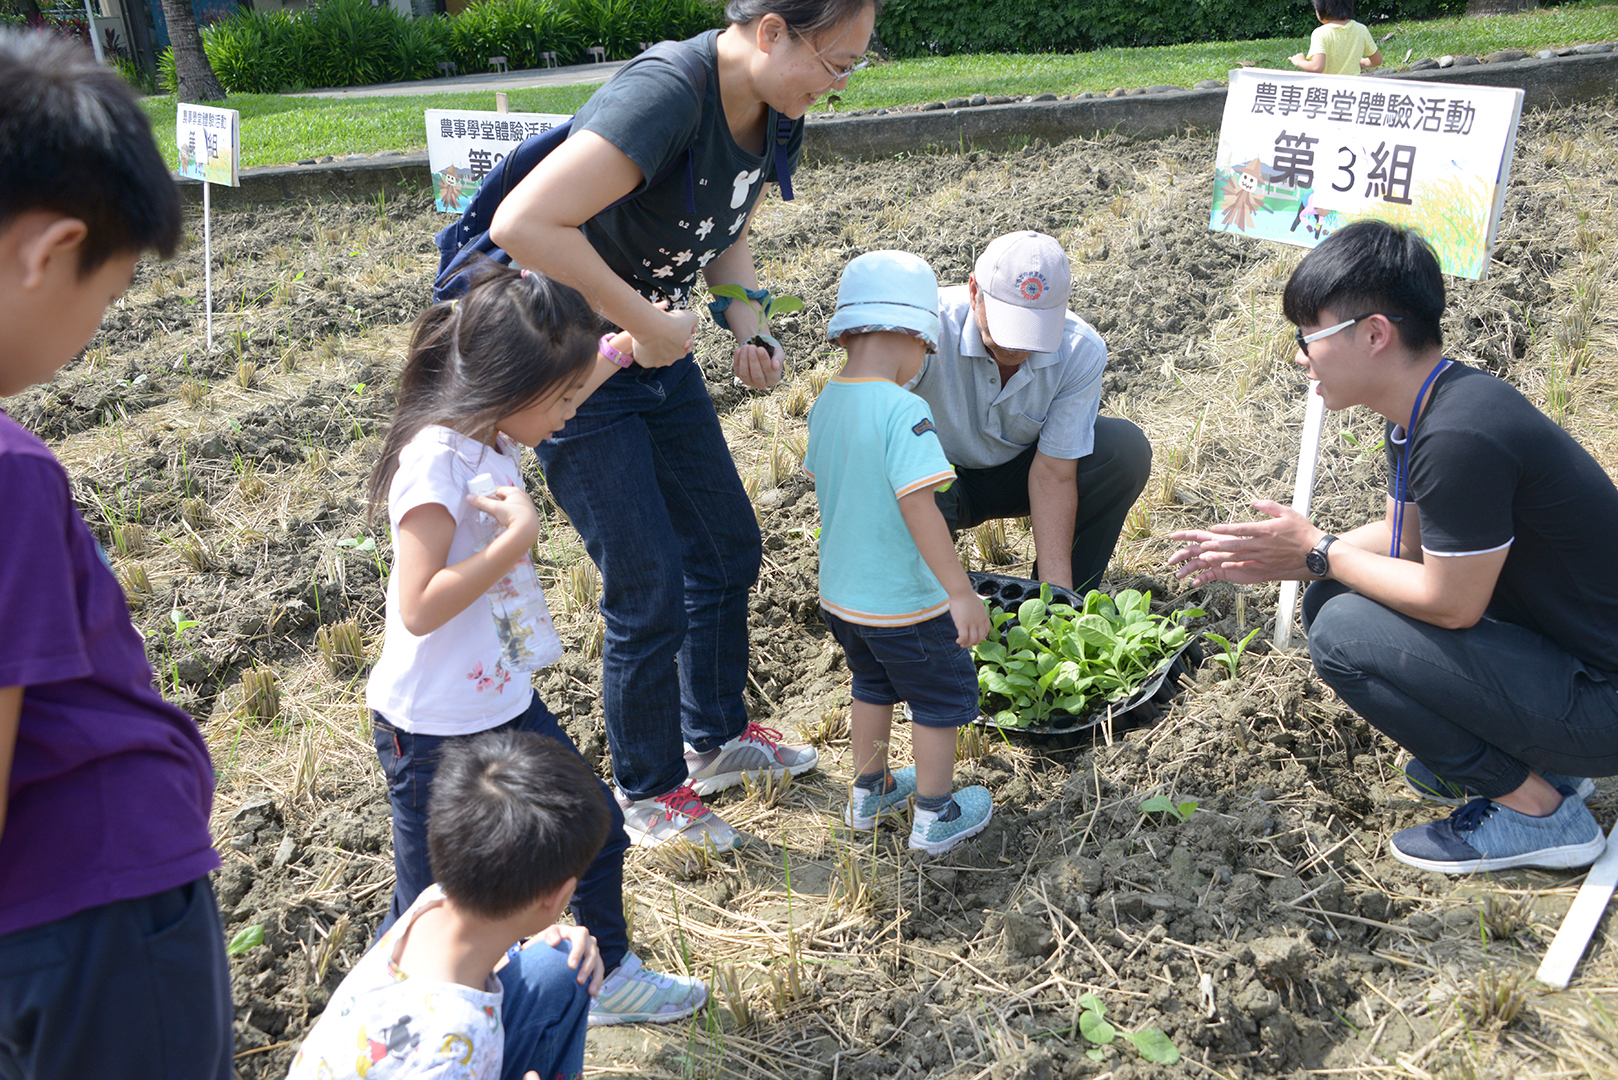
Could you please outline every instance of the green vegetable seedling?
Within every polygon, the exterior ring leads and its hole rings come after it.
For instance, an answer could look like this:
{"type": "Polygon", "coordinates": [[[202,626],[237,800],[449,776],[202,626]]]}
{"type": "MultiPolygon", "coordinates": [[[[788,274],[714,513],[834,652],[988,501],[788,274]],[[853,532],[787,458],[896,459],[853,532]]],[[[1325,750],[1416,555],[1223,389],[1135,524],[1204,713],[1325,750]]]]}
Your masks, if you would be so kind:
{"type": "Polygon", "coordinates": [[[1233,680],[1237,677],[1241,659],[1247,648],[1259,633],[1259,628],[1255,628],[1237,643],[1233,643],[1221,635],[1210,631],[1204,631],[1204,636],[1219,645],[1224,651],[1214,658],[1227,666],[1229,679],[1233,680]]]}
{"type": "Polygon", "coordinates": [[[1198,807],[1199,803],[1195,800],[1176,802],[1168,796],[1159,794],[1149,797],[1141,802],[1139,810],[1143,813],[1168,813],[1182,822],[1189,819],[1198,807]]]}
{"type": "Polygon", "coordinates": [[[263,944],[264,940],[264,932],[262,924],[253,924],[244,928],[235,935],[227,945],[227,955],[232,957],[241,955],[253,948],[263,944]]]}
{"type": "Polygon", "coordinates": [[[1160,1030],[1153,1028],[1143,1028],[1135,1032],[1120,1031],[1105,1019],[1105,1005],[1092,993],[1086,992],[1077,1001],[1082,1011],[1079,1018],[1079,1032],[1092,1045],[1085,1055],[1093,1060],[1100,1061],[1106,1058],[1106,1047],[1120,1037],[1131,1043],[1144,1058],[1156,1064],[1171,1065],[1179,1061],[1180,1053],[1174,1043],[1160,1030]]]}
{"type": "Polygon", "coordinates": [[[743,301],[749,304],[759,316],[759,332],[745,343],[767,348],[776,354],[783,351],[780,343],[769,331],[769,321],[772,316],[802,310],[805,305],[799,297],[788,295],[771,297],[767,304],[761,304],[749,297],[744,287],[736,284],[722,284],[709,287],[709,293],[717,297],[727,297],[734,301],[743,301]]]}
{"type": "Polygon", "coordinates": [[[1013,613],[990,604],[991,636],[973,648],[984,709],[1001,727],[1026,727],[1045,723],[1054,711],[1076,716],[1103,702],[1120,700],[1149,677],[1161,660],[1184,645],[1190,633],[1181,621],[1203,615],[1199,608],[1184,609],[1167,618],[1149,612],[1150,594],[1127,589],[1112,597],[1098,591],[1088,593],[1080,608],[1051,601],[1051,589],[1046,584],[1038,597],[1024,600],[1013,613]]]}

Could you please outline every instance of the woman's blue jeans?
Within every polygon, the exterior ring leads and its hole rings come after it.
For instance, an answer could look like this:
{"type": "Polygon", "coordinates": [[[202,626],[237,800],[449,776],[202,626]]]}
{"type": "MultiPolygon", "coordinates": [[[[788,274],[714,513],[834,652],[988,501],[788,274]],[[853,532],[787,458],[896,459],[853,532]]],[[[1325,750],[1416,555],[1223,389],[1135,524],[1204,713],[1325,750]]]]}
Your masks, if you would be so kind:
{"type": "Polygon", "coordinates": [[[1490,799],[1512,792],[1526,780],[1530,769],[1580,777],[1618,776],[1618,692],[1605,674],[1591,669],[1551,639],[1521,625],[1485,618],[1469,629],[1449,630],[1400,614],[1335,582],[1319,582],[1309,586],[1301,603],[1311,657],[1318,674],[1356,712],[1440,776],[1490,799]]]}
{"type": "Polygon", "coordinates": [[[536,448],[549,490],[577,529],[602,576],[604,617],[603,708],[616,785],[632,800],[665,795],[688,779],[683,742],[705,753],[744,731],[747,720],[744,693],[749,653],[746,604],[761,563],[761,538],[754,510],[742,486],[699,367],[689,355],[667,368],[630,368],[611,377],[583,405],[559,434],[536,448]]]}

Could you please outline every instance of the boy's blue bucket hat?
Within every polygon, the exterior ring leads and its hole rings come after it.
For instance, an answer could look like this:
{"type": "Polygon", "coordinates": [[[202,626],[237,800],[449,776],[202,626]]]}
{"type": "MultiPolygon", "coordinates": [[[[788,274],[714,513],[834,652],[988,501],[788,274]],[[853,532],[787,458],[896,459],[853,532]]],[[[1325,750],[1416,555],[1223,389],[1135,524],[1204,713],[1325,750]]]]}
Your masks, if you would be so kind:
{"type": "Polygon", "coordinates": [[[937,277],[925,260],[908,252],[886,250],[866,253],[857,257],[846,266],[840,278],[835,312],[827,327],[828,338],[835,342],[843,333],[880,330],[908,333],[925,341],[928,352],[936,352],[940,331],[937,277]]]}

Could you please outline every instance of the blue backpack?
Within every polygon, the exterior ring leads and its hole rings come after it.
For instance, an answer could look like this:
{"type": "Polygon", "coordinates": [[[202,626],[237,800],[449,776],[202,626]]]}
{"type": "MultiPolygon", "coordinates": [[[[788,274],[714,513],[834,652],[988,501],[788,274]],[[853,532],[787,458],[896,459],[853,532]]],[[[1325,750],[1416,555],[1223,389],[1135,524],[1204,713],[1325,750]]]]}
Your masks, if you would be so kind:
{"type": "MultiPolygon", "coordinates": [[[[509,265],[511,257],[491,240],[488,229],[497,207],[510,192],[542,159],[567,139],[572,120],[528,138],[498,162],[484,178],[460,219],[441,230],[434,239],[440,253],[440,265],[431,293],[435,303],[455,298],[466,292],[476,265],[486,260],[509,265]]],[[[677,42],[660,42],[636,57],[633,63],[650,56],[665,56],[685,73],[701,101],[706,91],[707,67],[690,49],[677,42]]],[[[606,209],[628,202],[666,179],[683,165],[686,173],[687,204],[692,213],[696,210],[693,150],[688,147],[686,154],[640,187],[610,204],[606,209]]],[[[786,201],[793,198],[786,147],[793,121],[779,115],[775,143],[775,178],[786,201]]]]}

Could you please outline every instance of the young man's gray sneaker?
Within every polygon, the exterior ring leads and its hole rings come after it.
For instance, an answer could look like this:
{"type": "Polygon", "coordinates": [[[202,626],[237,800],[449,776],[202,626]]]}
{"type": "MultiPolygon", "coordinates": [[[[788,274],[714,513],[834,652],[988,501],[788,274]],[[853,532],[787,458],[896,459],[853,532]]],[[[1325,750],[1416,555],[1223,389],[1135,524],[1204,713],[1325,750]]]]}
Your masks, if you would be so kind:
{"type": "MultiPolygon", "coordinates": [[[[1404,766],[1404,774],[1407,785],[1414,793],[1426,800],[1452,806],[1460,806],[1477,797],[1462,786],[1439,776],[1417,759],[1413,758],[1404,766]]],[[[1585,777],[1573,777],[1551,772],[1540,772],[1541,776],[1555,788],[1571,790],[1579,800],[1586,801],[1595,791],[1595,780],[1585,777]]]]}
{"type": "Polygon", "coordinates": [[[1605,851],[1606,836],[1582,800],[1565,794],[1557,811],[1544,817],[1529,816],[1483,798],[1472,800],[1445,819],[1396,832],[1390,845],[1397,860],[1421,869],[1457,874],[1525,867],[1564,869],[1588,866],[1605,851]]]}
{"type": "Polygon", "coordinates": [[[705,753],[699,753],[688,746],[685,755],[688,768],[688,784],[698,796],[707,796],[741,783],[745,775],[769,772],[796,776],[815,768],[818,763],[818,753],[812,746],[782,743],[782,732],[749,722],[743,732],[716,749],[705,753]]]}

